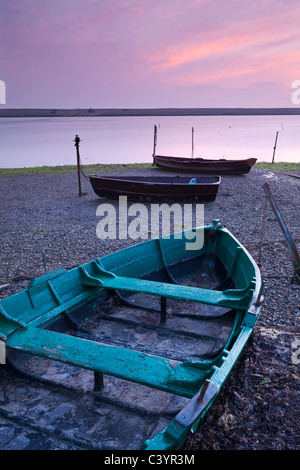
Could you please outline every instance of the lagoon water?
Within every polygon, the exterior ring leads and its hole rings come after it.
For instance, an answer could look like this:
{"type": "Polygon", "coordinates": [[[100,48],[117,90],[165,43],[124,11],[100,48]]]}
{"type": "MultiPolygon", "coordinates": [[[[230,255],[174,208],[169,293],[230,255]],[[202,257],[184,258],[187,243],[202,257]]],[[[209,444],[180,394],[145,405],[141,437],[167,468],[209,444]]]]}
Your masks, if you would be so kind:
{"type": "Polygon", "coordinates": [[[0,139],[1,145],[0,168],[16,168],[41,166],[71,165],[76,164],[76,154],[74,146],[74,138],[77,133],[81,139],[80,150],[82,164],[109,163],[152,163],[154,125],[158,126],[156,153],[161,155],[192,156],[192,128],[194,128],[194,143],[193,156],[205,158],[222,158],[235,159],[255,157],[260,161],[271,162],[276,135],[278,133],[275,161],[300,162],[300,116],[264,116],[156,116],[134,117],[65,117],[43,118],[0,118],[0,139]]]}

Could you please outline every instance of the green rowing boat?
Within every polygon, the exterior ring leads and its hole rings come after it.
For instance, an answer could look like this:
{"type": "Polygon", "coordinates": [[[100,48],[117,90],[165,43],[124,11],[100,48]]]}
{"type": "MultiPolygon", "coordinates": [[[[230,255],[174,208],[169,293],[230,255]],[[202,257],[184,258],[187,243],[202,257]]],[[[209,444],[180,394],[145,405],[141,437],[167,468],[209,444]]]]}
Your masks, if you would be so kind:
{"type": "Polygon", "coordinates": [[[248,252],[227,229],[216,220],[211,225],[137,244],[69,270],[61,269],[32,280],[28,288],[0,301],[0,324],[1,340],[5,342],[7,355],[25,355],[28,361],[38,357],[53,361],[62,368],[71,365],[94,372],[93,393],[97,395],[97,409],[103,407],[103,429],[97,424],[99,449],[125,449],[164,450],[181,448],[190,432],[196,430],[236,362],[252,331],[260,313],[261,297],[261,279],[258,267],[248,252]],[[185,249],[192,235],[203,238],[202,247],[185,249]],[[76,335],[69,334],[70,328],[62,329],[62,324],[68,325],[68,321],[76,322],[76,335]],[[104,419],[108,412],[113,419],[104,419]]]}

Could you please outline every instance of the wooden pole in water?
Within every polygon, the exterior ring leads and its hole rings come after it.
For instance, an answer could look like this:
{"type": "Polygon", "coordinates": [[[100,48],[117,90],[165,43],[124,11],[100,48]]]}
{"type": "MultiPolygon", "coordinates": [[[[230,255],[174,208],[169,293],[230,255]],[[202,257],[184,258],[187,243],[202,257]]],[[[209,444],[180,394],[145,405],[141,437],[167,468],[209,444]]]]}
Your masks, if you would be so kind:
{"type": "Polygon", "coordinates": [[[77,164],[78,182],[79,192],[79,196],[82,196],[81,183],[80,166],[80,160],[79,147],[80,139],[78,135],[76,135],[75,138],[75,143],[77,158],[77,164]]]}
{"type": "Polygon", "coordinates": [[[192,157],[193,159],[194,149],[194,129],[192,126],[192,157]]]}
{"type": "Polygon", "coordinates": [[[277,131],[276,135],[274,148],[273,150],[273,154],[272,163],[274,163],[275,154],[276,148],[277,143],[278,135],[279,132],[277,131]]]}

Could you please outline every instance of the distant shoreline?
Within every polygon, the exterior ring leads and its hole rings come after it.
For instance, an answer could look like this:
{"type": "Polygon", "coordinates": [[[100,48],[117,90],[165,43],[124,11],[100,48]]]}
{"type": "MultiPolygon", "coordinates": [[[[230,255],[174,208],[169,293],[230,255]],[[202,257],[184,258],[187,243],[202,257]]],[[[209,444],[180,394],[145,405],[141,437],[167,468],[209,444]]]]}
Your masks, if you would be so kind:
{"type": "Polygon", "coordinates": [[[134,108],[123,108],[99,109],[95,108],[81,109],[80,108],[74,109],[39,109],[35,108],[21,109],[16,108],[8,109],[0,109],[0,118],[19,117],[123,117],[130,116],[134,117],[143,116],[240,116],[245,115],[249,116],[258,115],[300,115],[300,107],[292,108],[140,108],[142,109],[134,108]]]}

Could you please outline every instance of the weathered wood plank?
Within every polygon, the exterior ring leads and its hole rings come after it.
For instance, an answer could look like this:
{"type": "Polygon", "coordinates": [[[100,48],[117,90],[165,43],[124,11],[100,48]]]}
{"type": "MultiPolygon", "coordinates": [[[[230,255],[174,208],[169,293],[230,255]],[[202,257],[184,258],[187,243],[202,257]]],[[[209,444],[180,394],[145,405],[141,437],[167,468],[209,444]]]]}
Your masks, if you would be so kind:
{"type": "Polygon", "coordinates": [[[209,366],[206,367],[200,363],[182,363],[124,348],[109,345],[38,328],[31,327],[24,329],[19,329],[7,339],[6,347],[42,357],[69,364],[138,383],[184,396],[191,397],[199,387],[206,376],[209,366]]]}

